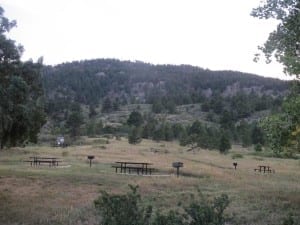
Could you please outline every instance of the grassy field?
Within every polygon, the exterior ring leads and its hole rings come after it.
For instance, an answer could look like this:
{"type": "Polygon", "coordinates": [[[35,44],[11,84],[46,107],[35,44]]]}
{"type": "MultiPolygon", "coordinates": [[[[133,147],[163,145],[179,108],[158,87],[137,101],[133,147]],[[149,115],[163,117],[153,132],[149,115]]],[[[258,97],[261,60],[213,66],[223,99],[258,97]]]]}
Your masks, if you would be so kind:
{"type": "Polygon", "coordinates": [[[98,224],[99,220],[93,206],[93,202],[99,195],[100,189],[112,193],[125,193],[129,191],[128,184],[139,185],[139,190],[146,204],[151,204],[157,209],[163,210],[175,207],[178,202],[187,202],[190,195],[196,193],[198,189],[212,198],[226,192],[230,198],[230,204],[227,213],[234,216],[233,224],[282,224],[283,219],[291,212],[297,215],[300,210],[300,160],[257,157],[251,154],[251,150],[243,149],[235,145],[227,155],[222,155],[215,151],[204,150],[193,152],[188,152],[176,143],[166,142],[154,142],[145,140],[140,144],[130,146],[125,138],[121,140],[109,139],[108,143],[102,139],[87,139],[84,145],[65,148],[53,148],[45,146],[36,146],[6,150],[0,152],[0,224],[13,225],[20,224],[25,225],[40,224],[71,225],[98,224]],[[110,164],[122,160],[151,162],[158,171],[155,176],[140,176],[116,174],[110,164]],[[56,156],[63,160],[62,166],[55,168],[51,168],[47,166],[33,167],[23,161],[34,155],[47,156],[56,156]],[[253,169],[262,164],[271,166],[277,172],[274,174],[260,174],[253,169]],[[178,179],[175,175],[175,170],[171,167],[173,161],[181,161],[185,164],[178,179]],[[96,155],[91,169],[88,164],[87,155],[96,155]],[[234,170],[232,164],[235,160],[238,164],[237,170],[234,170]]]}

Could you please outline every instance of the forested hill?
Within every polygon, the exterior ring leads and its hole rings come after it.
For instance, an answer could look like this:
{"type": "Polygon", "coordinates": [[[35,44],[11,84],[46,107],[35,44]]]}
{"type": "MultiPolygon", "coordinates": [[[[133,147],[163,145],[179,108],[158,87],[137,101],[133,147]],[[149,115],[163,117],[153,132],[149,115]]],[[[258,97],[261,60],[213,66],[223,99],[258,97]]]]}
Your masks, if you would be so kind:
{"type": "Polygon", "coordinates": [[[140,62],[133,62],[108,59],[93,60],[67,63],[52,67],[50,66],[45,67],[42,75],[44,88],[46,96],[46,109],[48,116],[48,122],[43,133],[62,134],[73,136],[87,135],[92,136],[106,133],[126,135],[133,137],[151,138],[157,140],[167,140],[180,139],[183,145],[191,142],[184,137],[200,137],[198,145],[204,148],[217,148],[220,136],[223,131],[227,133],[230,140],[247,146],[258,142],[252,139],[252,132],[255,136],[261,136],[255,123],[260,118],[280,109],[284,97],[288,89],[288,82],[239,72],[227,71],[213,71],[186,65],[177,66],[171,65],[153,65],[140,62]],[[134,123],[138,128],[131,128],[134,123]],[[195,130],[198,135],[191,135],[195,130]]]}
{"type": "Polygon", "coordinates": [[[171,104],[179,105],[195,103],[200,103],[211,97],[232,97],[238,94],[256,95],[260,97],[264,96],[278,96],[285,92],[288,86],[287,82],[282,81],[275,79],[261,77],[256,75],[230,71],[213,71],[196,67],[185,65],[176,66],[172,65],[155,65],[138,62],[121,61],[112,59],[96,59],[62,64],[55,66],[46,66],[43,72],[43,83],[48,100],[52,104],[57,104],[62,100],[74,101],[87,105],[98,105],[108,98],[113,102],[120,104],[139,103],[148,103],[152,104],[156,101],[168,102],[171,104]]]}

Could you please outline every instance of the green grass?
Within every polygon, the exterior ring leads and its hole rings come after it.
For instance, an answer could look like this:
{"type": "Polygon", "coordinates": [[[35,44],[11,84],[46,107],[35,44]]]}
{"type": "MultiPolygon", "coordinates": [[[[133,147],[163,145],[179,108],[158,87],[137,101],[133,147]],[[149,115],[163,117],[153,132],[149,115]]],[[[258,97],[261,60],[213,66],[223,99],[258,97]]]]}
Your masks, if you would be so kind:
{"type": "Polygon", "coordinates": [[[230,154],[224,155],[214,151],[201,150],[195,153],[187,151],[176,143],[144,141],[137,145],[128,145],[126,138],[120,140],[110,139],[108,144],[98,146],[102,139],[87,139],[83,141],[87,145],[64,148],[54,148],[43,146],[34,146],[0,151],[0,223],[9,225],[16,224],[77,224],[98,224],[99,219],[95,213],[93,202],[99,195],[99,191],[103,190],[113,193],[124,193],[129,191],[128,184],[139,185],[139,190],[146,204],[152,204],[156,209],[164,210],[176,207],[178,202],[187,203],[189,196],[196,193],[198,189],[212,198],[223,193],[229,194],[231,202],[226,213],[235,215],[234,224],[282,224],[283,219],[291,212],[295,214],[300,211],[300,160],[271,158],[249,154],[249,150],[234,146],[230,154]],[[119,160],[145,161],[153,163],[154,167],[158,169],[160,174],[165,174],[170,176],[159,176],[147,177],[116,174],[110,164],[119,160]],[[33,155],[54,156],[61,158],[65,167],[61,168],[50,168],[46,166],[35,168],[23,161],[33,155]],[[259,174],[253,169],[262,164],[268,165],[276,170],[276,174],[259,174]],[[181,161],[185,164],[181,170],[179,179],[175,175],[175,171],[171,164],[175,161],[181,161]],[[87,155],[95,155],[92,167],[88,164],[87,155]],[[232,161],[238,162],[237,170],[233,170],[232,161]],[[105,149],[100,147],[105,145],[105,149]]]}
{"type": "Polygon", "coordinates": [[[243,155],[239,153],[236,153],[232,154],[231,158],[232,156],[232,159],[236,159],[243,158],[243,155]]]}

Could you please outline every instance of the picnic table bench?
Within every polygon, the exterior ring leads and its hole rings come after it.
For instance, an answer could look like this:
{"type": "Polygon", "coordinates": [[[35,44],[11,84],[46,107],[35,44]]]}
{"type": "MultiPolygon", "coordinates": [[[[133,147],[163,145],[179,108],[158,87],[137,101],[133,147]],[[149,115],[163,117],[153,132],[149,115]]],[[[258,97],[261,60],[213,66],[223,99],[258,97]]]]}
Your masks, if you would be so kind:
{"type": "Polygon", "coordinates": [[[154,170],[154,168],[148,166],[152,165],[152,163],[140,162],[133,162],[123,161],[119,161],[114,164],[113,163],[112,167],[115,168],[115,172],[118,173],[118,168],[120,171],[120,173],[127,173],[131,174],[133,172],[137,173],[138,175],[141,174],[147,174],[151,175],[154,170]]]}
{"type": "Polygon", "coordinates": [[[266,173],[266,172],[271,173],[275,173],[275,171],[273,168],[272,170],[270,166],[263,165],[259,165],[257,169],[256,167],[254,170],[255,171],[266,173]]]}
{"type": "Polygon", "coordinates": [[[58,166],[59,162],[63,162],[62,161],[58,159],[60,158],[52,157],[44,157],[32,156],[34,157],[30,157],[29,156],[30,160],[26,160],[25,162],[29,162],[31,166],[40,166],[42,164],[47,164],[50,166],[48,167],[54,166],[58,166]]]}

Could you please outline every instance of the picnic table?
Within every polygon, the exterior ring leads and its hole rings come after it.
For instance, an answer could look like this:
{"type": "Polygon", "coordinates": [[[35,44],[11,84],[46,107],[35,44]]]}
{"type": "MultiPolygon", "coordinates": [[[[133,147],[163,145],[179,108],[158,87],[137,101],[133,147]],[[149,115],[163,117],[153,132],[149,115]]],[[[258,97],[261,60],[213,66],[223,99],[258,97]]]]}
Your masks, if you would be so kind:
{"type": "Polygon", "coordinates": [[[142,162],[134,162],[122,161],[118,161],[113,164],[112,167],[115,168],[115,172],[118,173],[118,169],[120,169],[120,173],[127,173],[131,174],[131,172],[135,172],[138,174],[149,174],[151,175],[154,169],[155,168],[148,167],[153,164],[152,163],[142,162]]]}
{"type": "Polygon", "coordinates": [[[53,157],[45,157],[33,156],[28,158],[31,158],[25,162],[29,162],[31,166],[40,166],[42,164],[47,164],[50,166],[48,167],[54,166],[58,166],[58,163],[62,161],[59,160],[59,158],[53,157]]]}
{"type": "Polygon", "coordinates": [[[254,171],[263,172],[264,173],[268,172],[269,173],[273,173],[271,172],[275,173],[275,172],[274,168],[273,171],[270,166],[264,165],[258,165],[258,168],[255,168],[254,171]]]}

